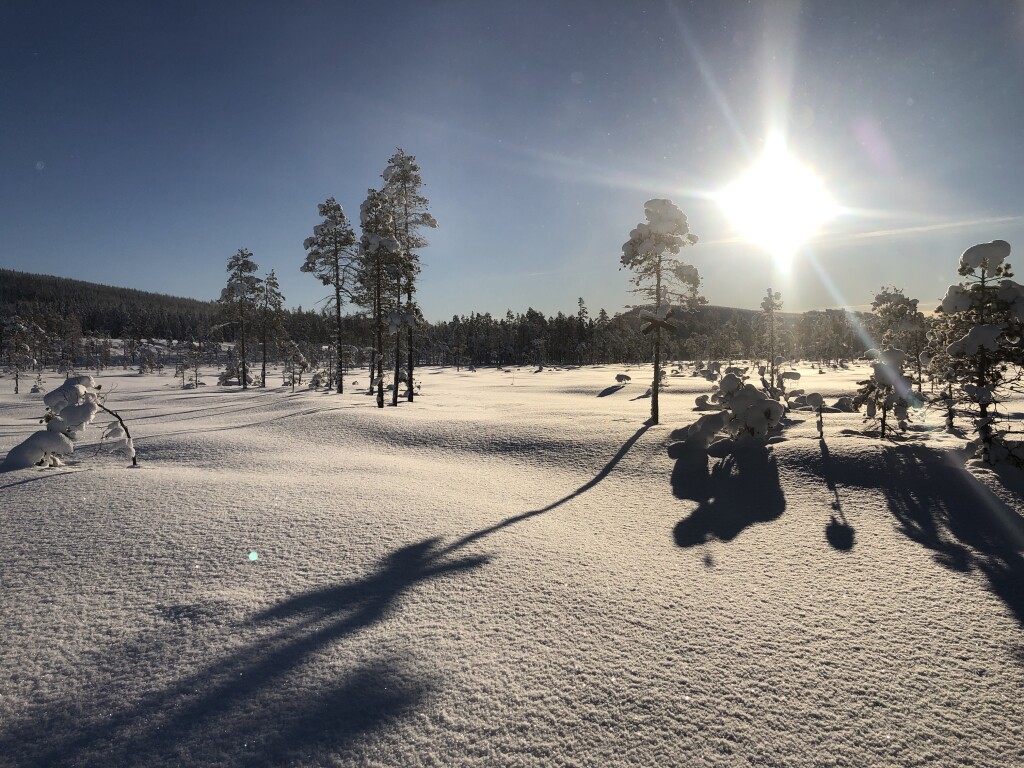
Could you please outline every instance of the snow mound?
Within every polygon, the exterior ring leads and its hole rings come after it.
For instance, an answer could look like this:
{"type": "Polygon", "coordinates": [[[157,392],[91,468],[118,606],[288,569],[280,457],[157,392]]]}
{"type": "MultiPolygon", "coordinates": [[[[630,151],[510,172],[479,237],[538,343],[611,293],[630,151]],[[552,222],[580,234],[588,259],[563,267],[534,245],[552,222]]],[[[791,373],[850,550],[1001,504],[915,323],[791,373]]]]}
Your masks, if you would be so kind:
{"type": "Polygon", "coordinates": [[[0,465],[0,472],[30,468],[34,466],[60,466],[59,457],[73,453],[75,444],[63,433],[47,429],[38,431],[29,436],[26,440],[12,449],[0,465]]]}
{"type": "Polygon", "coordinates": [[[1009,256],[1011,248],[1009,243],[1003,240],[994,240],[988,243],[983,243],[972,246],[963,252],[960,261],[961,268],[977,269],[983,267],[989,270],[995,269],[1009,256]]]}

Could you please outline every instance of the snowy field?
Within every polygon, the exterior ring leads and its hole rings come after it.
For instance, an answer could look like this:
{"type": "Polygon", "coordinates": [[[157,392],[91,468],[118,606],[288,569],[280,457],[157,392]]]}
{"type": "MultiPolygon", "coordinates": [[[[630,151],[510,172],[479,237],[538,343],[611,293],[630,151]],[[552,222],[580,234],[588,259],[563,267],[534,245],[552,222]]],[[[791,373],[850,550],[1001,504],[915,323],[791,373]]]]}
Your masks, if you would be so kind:
{"type": "MultiPolygon", "coordinates": [[[[462,766],[1024,766],[1024,573],[1021,481],[972,467],[950,453],[965,441],[936,431],[941,415],[918,419],[905,439],[887,442],[850,432],[863,428],[859,414],[825,414],[825,442],[818,442],[811,414],[796,413],[770,448],[716,459],[680,447],[676,431],[695,421],[694,396],[711,391],[704,379],[673,377],[661,401],[662,425],[647,428],[649,367],[620,390],[611,386],[621,366],[542,371],[423,369],[423,397],[379,412],[366,394],[223,389],[180,390],[171,376],[105,375],[98,378],[135,435],[140,467],[99,451],[95,426],[66,467],[0,473],[0,766],[462,766]]],[[[0,380],[0,457],[38,426],[40,395],[15,395],[7,378],[0,380]]],[[[832,398],[851,393],[863,369],[820,375],[805,369],[803,384],[832,398]]]]}

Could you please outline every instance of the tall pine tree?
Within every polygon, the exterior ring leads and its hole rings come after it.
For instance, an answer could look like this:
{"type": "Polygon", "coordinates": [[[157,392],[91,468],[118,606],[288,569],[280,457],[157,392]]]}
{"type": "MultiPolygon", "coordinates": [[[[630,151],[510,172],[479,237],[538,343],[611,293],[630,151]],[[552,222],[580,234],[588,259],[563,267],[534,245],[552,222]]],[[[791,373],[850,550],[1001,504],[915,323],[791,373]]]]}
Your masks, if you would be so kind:
{"type": "Polygon", "coordinates": [[[700,279],[696,268],[674,258],[682,248],[697,243],[697,237],[689,232],[687,217],[672,201],[665,199],[652,199],[645,203],[646,220],[631,231],[629,240],[622,246],[621,264],[635,273],[631,281],[636,287],[633,292],[644,296],[653,306],[654,312],[641,330],[645,333],[653,332],[654,377],[651,389],[651,424],[659,424],[659,391],[661,384],[661,338],[663,329],[670,330],[675,326],[669,319],[674,314],[673,303],[686,310],[703,301],[698,294],[700,279]]]}
{"type": "Polygon", "coordinates": [[[248,374],[246,348],[246,324],[251,318],[254,307],[258,298],[262,280],[254,274],[259,268],[252,259],[253,255],[248,249],[242,248],[228,259],[227,271],[229,276],[226,287],[222,290],[220,302],[228,321],[237,324],[240,356],[240,379],[243,390],[248,388],[248,374]]]}
{"type": "Polygon", "coordinates": [[[390,203],[394,220],[394,233],[400,247],[396,285],[395,313],[391,323],[396,332],[395,363],[395,385],[391,403],[397,406],[400,371],[400,349],[402,328],[406,327],[407,345],[407,400],[412,402],[414,398],[413,380],[415,356],[415,329],[419,312],[414,300],[416,278],[420,271],[418,251],[428,244],[420,232],[425,228],[437,228],[437,222],[428,211],[429,202],[421,191],[423,183],[415,156],[408,155],[399,147],[382,174],[385,184],[383,191],[390,203]]]}
{"type": "Polygon", "coordinates": [[[259,292],[258,303],[258,309],[262,349],[261,386],[266,387],[266,372],[269,346],[272,341],[276,343],[281,335],[284,297],[281,290],[275,273],[272,269],[263,282],[259,292]]]}
{"type": "Polygon", "coordinates": [[[377,406],[384,408],[383,379],[385,313],[389,313],[393,306],[388,288],[395,283],[399,268],[397,257],[402,249],[394,235],[394,221],[388,199],[382,191],[370,189],[360,208],[360,222],[362,233],[359,246],[359,261],[357,275],[357,304],[371,308],[374,343],[373,357],[375,362],[374,380],[377,388],[377,406]]]}
{"type": "Polygon", "coordinates": [[[330,285],[333,289],[332,304],[335,327],[335,346],[337,379],[336,390],[338,394],[343,394],[344,362],[342,320],[341,310],[344,297],[348,296],[357,265],[359,250],[354,231],[341,206],[331,197],[318,206],[319,215],[324,219],[314,227],[313,235],[305,240],[304,248],[308,253],[300,271],[314,274],[325,286],[330,285]]]}

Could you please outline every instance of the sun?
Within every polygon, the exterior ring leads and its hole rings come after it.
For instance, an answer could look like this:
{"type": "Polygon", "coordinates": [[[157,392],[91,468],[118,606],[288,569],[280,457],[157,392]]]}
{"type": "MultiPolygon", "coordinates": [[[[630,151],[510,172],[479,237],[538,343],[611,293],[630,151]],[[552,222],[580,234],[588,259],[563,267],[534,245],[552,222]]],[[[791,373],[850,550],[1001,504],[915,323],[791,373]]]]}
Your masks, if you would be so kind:
{"type": "Polygon", "coordinates": [[[779,268],[785,270],[800,247],[817,234],[821,226],[838,213],[839,208],[819,178],[790,154],[781,140],[769,141],[763,155],[743,176],[715,196],[738,235],[767,249],[779,268]]]}

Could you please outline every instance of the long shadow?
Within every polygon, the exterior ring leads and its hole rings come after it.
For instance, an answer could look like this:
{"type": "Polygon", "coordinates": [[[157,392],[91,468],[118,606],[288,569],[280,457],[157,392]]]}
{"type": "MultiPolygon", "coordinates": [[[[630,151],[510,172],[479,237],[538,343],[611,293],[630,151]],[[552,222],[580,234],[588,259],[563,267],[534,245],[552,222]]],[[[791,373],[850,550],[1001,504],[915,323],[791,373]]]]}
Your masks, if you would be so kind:
{"type": "Polygon", "coordinates": [[[835,470],[830,452],[824,440],[820,440],[819,444],[821,452],[821,464],[822,474],[828,488],[834,497],[831,506],[833,511],[825,528],[825,537],[830,546],[839,551],[851,551],[855,543],[855,529],[848,521],[845,514],[835,478],[835,470]]]}
{"type": "Polygon", "coordinates": [[[449,545],[444,551],[449,552],[454,551],[512,525],[551,511],[590,490],[607,477],[615,467],[641,437],[653,425],[648,419],[619,449],[616,453],[593,478],[562,498],[541,508],[509,517],[493,525],[467,535],[449,545]]]}
{"type": "Polygon", "coordinates": [[[884,454],[884,472],[888,482],[889,507],[902,534],[933,551],[937,563],[952,570],[981,573],[987,580],[990,591],[1005,603],[1020,624],[1024,622],[1024,519],[975,478],[952,456],[917,445],[888,449],[884,454]]]}
{"type": "MultiPolygon", "coordinates": [[[[51,472],[45,469],[39,468],[36,476],[27,478],[2,485],[0,485],[0,490],[11,488],[17,486],[40,481],[64,475],[76,474],[82,472],[90,471],[90,468],[67,470],[59,472],[51,472]]],[[[9,472],[18,471],[16,470],[0,469],[0,475],[9,472]]]]}
{"type": "MultiPolygon", "coordinates": [[[[255,636],[215,662],[196,668],[167,687],[140,698],[132,692],[154,664],[153,654],[167,656],[155,666],[180,664],[182,651],[162,645],[157,637],[115,649],[87,675],[82,691],[16,727],[0,730],[0,752],[21,766],[198,765],[281,765],[302,757],[316,764],[318,751],[343,749],[356,738],[378,730],[415,708],[429,692],[431,684],[410,674],[395,659],[367,662],[334,684],[325,686],[316,662],[338,642],[386,619],[397,608],[400,598],[420,583],[472,570],[488,561],[482,556],[448,559],[433,538],[390,552],[374,572],[358,580],[294,596],[252,617],[232,633],[236,636],[255,636]],[[125,663],[138,667],[125,674],[125,663]],[[288,691],[303,691],[306,695],[288,695],[288,691]]],[[[190,615],[186,606],[172,615],[182,620],[190,615]]],[[[204,651],[218,638],[206,637],[204,651]]]]}
{"type": "MultiPolygon", "coordinates": [[[[647,423],[631,436],[593,478],[566,496],[542,508],[508,518],[441,547],[439,539],[429,539],[398,549],[386,556],[375,571],[359,579],[302,593],[270,607],[231,629],[231,636],[252,638],[209,664],[195,666],[169,685],[139,695],[141,681],[211,651],[226,633],[221,626],[217,635],[201,634],[185,648],[155,631],[132,643],[116,646],[80,673],[78,686],[61,700],[39,708],[17,724],[0,726],[0,753],[20,766],[158,766],[167,765],[272,766],[295,763],[318,764],[327,752],[342,753],[359,738],[378,732],[416,709],[438,683],[411,675],[399,658],[365,662],[338,681],[325,685],[317,664],[336,644],[388,619],[404,595],[421,583],[466,572],[489,562],[486,556],[449,557],[457,550],[514,524],[559,507],[602,482],[651,425],[647,423]]],[[[187,625],[210,620],[201,608],[193,605],[172,606],[164,612],[173,623],[187,625]]]]}
{"type": "Polygon", "coordinates": [[[617,392],[623,389],[625,385],[619,384],[615,385],[612,385],[606,388],[599,393],[598,393],[597,397],[602,398],[608,396],[617,392]]]}
{"type": "MultiPolygon", "coordinates": [[[[1024,624],[1024,519],[964,467],[962,456],[916,444],[880,444],[877,451],[863,451],[851,456],[832,458],[825,452],[819,469],[829,484],[874,490],[885,494],[889,511],[900,534],[931,551],[935,562],[947,569],[983,577],[989,590],[1005,604],[1019,623],[1024,624]]],[[[999,476],[999,481],[1011,492],[1024,499],[1024,484],[1013,472],[999,476]]]]}
{"type": "Polygon", "coordinates": [[[669,457],[676,459],[670,480],[675,497],[698,502],[698,507],[674,527],[674,540],[679,547],[690,547],[713,540],[730,541],[751,525],[778,519],[785,510],[786,502],[780,483],[776,458],[766,446],[756,445],[744,446],[719,460],[709,468],[710,456],[700,441],[685,440],[669,445],[669,457]]]}

